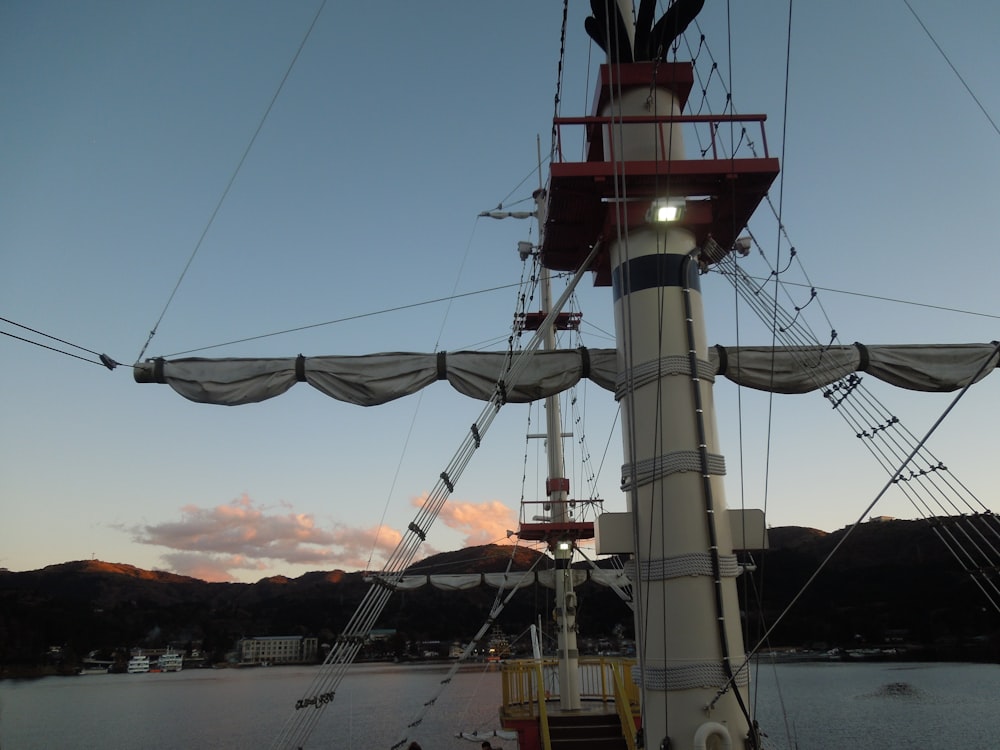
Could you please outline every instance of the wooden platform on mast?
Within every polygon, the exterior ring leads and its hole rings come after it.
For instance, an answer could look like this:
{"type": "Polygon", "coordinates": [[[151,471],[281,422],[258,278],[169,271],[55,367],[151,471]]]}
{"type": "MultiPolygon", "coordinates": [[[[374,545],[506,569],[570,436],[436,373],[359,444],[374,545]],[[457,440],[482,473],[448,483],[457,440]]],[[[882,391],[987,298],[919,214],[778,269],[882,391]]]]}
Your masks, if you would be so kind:
{"type": "MultiPolygon", "coordinates": [[[[629,199],[636,201],[635,208],[629,205],[627,212],[644,214],[650,202],[668,189],[671,194],[706,197],[689,201],[684,226],[692,230],[699,246],[710,236],[722,247],[731,247],[779,172],[778,159],[692,160],[665,162],[646,161],[618,164],[602,162],[553,163],[551,167],[546,224],[541,256],[545,266],[554,270],[576,270],[593,244],[609,234],[617,218],[612,201],[616,191],[615,169],[626,172],[629,199]]],[[[611,278],[607,254],[597,260],[595,285],[610,286],[611,278]]]]}
{"type": "Polygon", "coordinates": [[[518,535],[521,540],[544,541],[592,539],[595,535],[593,522],[550,522],[546,521],[534,523],[520,523],[518,535]]]}
{"type": "MultiPolygon", "coordinates": [[[[540,254],[543,265],[554,270],[576,270],[597,241],[616,238],[619,225],[640,226],[652,201],[666,197],[686,197],[686,213],[679,225],[692,231],[700,248],[710,236],[721,248],[730,249],[779,172],[779,161],[768,154],[763,115],[656,115],[601,117],[613,95],[630,88],[664,87],[672,91],[680,108],[684,107],[693,82],[691,63],[634,63],[602,67],[591,117],[554,117],[557,147],[550,167],[545,226],[540,254]],[[668,153],[672,128],[704,124],[712,135],[703,152],[711,158],[683,159],[626,160],[614,154],[615,133],[622,127],[645,125],[654,128],[660,142],[658,153],[668,153]],[[731,129],[745,146],[752,138],[763,156],[737,158],[720,153],[718,135],[731,129]],[[565,160],[563,129],[583,128],[585,159],[578,161],[565,160]],[[747,124],[759,125],[759,134],[748,132],[747,124]]],[[[612,283],[607,252],[597,258],[594,283],[600,286],[612,283]]]]}

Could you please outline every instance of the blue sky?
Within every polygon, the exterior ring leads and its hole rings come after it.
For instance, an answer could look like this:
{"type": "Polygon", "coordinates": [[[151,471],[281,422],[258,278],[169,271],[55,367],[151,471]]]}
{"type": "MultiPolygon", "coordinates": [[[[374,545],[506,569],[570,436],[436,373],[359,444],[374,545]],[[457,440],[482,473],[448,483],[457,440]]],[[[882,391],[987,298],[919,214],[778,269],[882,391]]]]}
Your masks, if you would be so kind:
{"type": "MultiPolygon", "coordinates": [[[[272,356],[503,347],[521,272],[514,245],[535,235],[531,224],[477,219],[501,201],[520,209],[536,184],[536,136],[546,149],[553,111],[562,9],[558,2],[327,4],[212,222],[208,222],[317,10],[319,2],[41,2],[0,4],[0,264],[0,316],[130,364],[136,359],[204,231],[197,253],[145,354],[167,356],[238,339],[496,287],[497,291],[205,351],[202,356],[272,356]]],[[[236,409],[190,404],[163,386],[136,385],[127,366],[113,371],[3,336],[0,399],[0,566],[19,571],[86,557],[232,580],[367,564],[379,523],[383,549],[408,522],[482,407],[438,385],[413,398],[369,410],[340,404],[301,386],[270,402],[236,409]]],[[[995,218],[999,201],[1000,137],[902,2],[798,4],[792,18],[787,109],[784,114],[788,5],[779,2],[739,3],[728,7],[710,0],[688,37],[702,70],[719,61],[710,97],[720,111],[719,80],[730,80],[737,111],[768,113],[768,144],[784,165],[772,197],[819,301],[810,307],[815,330],[869,343],[976,342],[997,339],[995,218]]],[[[766,488],[770,524],[837,529],[855,519],[885,479],[819,395],[769,400],[721,382],[715,393],[730,472],[729,504],[763,505],[765,444],[772,453],[766,488]],[[757,425],[771,413],[772,437],[757,425]]],[[[428,541],[428,550],[499,540],[515,523],[520,492],[537,499],[540,444],[525,448],[525,431],[541,431],[537,410],[505,408],[428,541]]],[[[923,0],[910,2],[993,120],[1000,119],[995,36],[1000,8],[985,1],[965,3],[960,12],[923,0]]],[[[1000,381],[995,374],[967,396],[931,442],[937,454],[993,509],[994,416],[1000,381]]],[[[593,387],[584,393],[586,442],[608,510],[625,508],[618,486],[621,454],[613,400],[593,387]]],[[[587,3],[570,4],[561,114],[587,114],[595,67],[603,58],[582,32],[587,3]]],[[[766,332],[734,314],[724,281],[707,276],[704,287],[712,343],[770,343],[766,332]]],[[[923,434],[951,398],[872,387],[915,434],[923,434]]],[[[581,294],[587,346],[610,346],[602,331],[612,331],[610,291],[585,284],[581,294]]],[[[750,223],[765,252],[773,254],[780,234],[766,208],[750,223]]],[[[875,513],[911,517],[909,506],[890,496],[875,513]]],[[[0,330],[68,349],[9,323],[0,330]]]]}

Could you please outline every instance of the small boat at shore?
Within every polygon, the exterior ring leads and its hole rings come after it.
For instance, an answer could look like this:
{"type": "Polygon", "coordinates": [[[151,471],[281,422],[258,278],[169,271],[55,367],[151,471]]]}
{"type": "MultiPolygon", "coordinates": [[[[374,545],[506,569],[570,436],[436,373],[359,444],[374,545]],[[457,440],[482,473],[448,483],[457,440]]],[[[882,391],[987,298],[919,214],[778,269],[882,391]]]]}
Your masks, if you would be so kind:
{"type": "Polygon", "coordinates": [[[129,660],[126,670],[128,674],[147,673],[150,671],[150,660],[148,656],[142,655],[135,655],[129,660]]]}
{"type": "Polygon", "coordinates": [[[177,672],[182,670],[183,666],[183,655],[171,650],[169,650],[159,657],[158,664],[160,672],[177,672]]]}

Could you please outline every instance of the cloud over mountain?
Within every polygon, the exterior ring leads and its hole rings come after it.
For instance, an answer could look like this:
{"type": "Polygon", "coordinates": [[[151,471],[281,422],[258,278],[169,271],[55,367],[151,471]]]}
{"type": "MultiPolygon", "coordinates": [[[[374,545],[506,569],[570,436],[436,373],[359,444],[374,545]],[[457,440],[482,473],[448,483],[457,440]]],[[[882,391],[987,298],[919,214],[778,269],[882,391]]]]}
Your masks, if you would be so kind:
{"type": "MultiPolygon", "coordinates": [[[[449,500],[441,509],[439,519],[442,523],[464,535],[463,546],[475,546],[493,543],[507,543],[507,530],[516,530],[518,520],[513,510],[502,502],[495,500],[479,503],[475,503],[456,500],[449,500]]],[[[422,507],[426,500],[425,495],[413,500],[415,507],[422,507]]]]}
{"type": "Polygon", "coordinates": [[[400,534],[396,530],[377,526],[360,528],[337,525],[330,529],[318,527],[312,514],[274,511],[244,495],[228,503],[208,508],[188,504],[181,508],[181,520],[124,527],[138,543],[164,547],[176,551],[164,555],[165,562],[176,572],[209,580],[233,580],[232,570],[267,570],[277,563],[312,566],[319,569],[341,567],[349,569],[367,568],[370,554],[374,548],[376,557],[386,558],[400,541],[400,534]]]}
{"type": "MultiPolygon", "coordinates": [[[[316,569],[342,568],[352,570],[380,567],[401,540],[400,531],[385,526],[355,527],[339,524],[326,528],[320,527],[312,514],[295,512],[287,503],[277,509],[257,503],[245,494],[229,502],[212,507],[201,507],[191,504],[180,507],[180,520],[116,527],[126,532],[138,543],[168,548],[162,557],[167,570],[209,581],[235,581],[237,571],[272,571],[284,565],[304,565],[316,569]]],[[[499,501],[476,503],[451,500],[441,510],[439,522],[463,535],[463,547],[507,540],[506,530],[516,528],[517,519],[513,511],[499,501]]],[[[422,495],[411,502],[416,507],[422,507],[427,497],[422,495]]],[[[425,545],[421,552],[435,552],[425,545]]]]}

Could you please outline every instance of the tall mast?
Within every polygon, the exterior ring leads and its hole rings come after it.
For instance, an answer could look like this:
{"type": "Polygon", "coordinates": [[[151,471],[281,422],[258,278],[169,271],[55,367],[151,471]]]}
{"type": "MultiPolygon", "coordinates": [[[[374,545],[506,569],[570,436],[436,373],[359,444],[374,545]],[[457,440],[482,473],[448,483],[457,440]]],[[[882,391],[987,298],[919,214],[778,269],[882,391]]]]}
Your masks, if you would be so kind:
{"type": "MultiPolygon", "coordinates": [[[[779,171],[776,158],[686,160],[682,132],[682,111],[693,81],[692,65],[624,55],[620,49],[641,37],[632,22],[631,3],[622,2],[618,23],[599,18],[587,30],[619,29],[609,48],[618,54],[602,67],[591,118],[555,118],[557,134],[572,126],[586,128],[586,161],[574,163],[552,160],[541,262],[554,270],[576,269],[596,242],[608,247],[595,271],[595,284],[612,285],[615,319],[624,452],[623,482],[628,513],[602,515],[597,524],[598,553],[630,554],[642,699],[644,747],[678,750],[712,747],[758,747],[758,738],[745,694],[748,681],[735,579],[739,572],[722,478],[726,470],[717,435],[699,276],[700,267],[719,261],[730,248],[779,171]]],[[[700,8],[699,1],[676,3],[670,8],[681,30],[700,8]]],[[[738,119],[762,122],[763,117],[707,117],[713,137],[719,123],[738,119]]]]}

